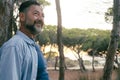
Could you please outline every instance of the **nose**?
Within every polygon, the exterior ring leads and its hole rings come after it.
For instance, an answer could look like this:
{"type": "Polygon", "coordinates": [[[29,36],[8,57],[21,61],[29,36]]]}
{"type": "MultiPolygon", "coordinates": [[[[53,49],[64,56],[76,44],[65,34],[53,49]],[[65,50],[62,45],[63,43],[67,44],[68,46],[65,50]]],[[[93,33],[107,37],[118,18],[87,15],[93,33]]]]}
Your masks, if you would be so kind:
{"type": "Polygon", "coordinates": [[[44,24],[44,19],[43,16],[40,20],[41,24],[42,27],[44,24]]]}
{"type": "Polygon", "coordinates": [[[41,26],[45,25],[44,24],[44,17],[40,15],[37,17],[37,21],[40,22],[41,26]]]}

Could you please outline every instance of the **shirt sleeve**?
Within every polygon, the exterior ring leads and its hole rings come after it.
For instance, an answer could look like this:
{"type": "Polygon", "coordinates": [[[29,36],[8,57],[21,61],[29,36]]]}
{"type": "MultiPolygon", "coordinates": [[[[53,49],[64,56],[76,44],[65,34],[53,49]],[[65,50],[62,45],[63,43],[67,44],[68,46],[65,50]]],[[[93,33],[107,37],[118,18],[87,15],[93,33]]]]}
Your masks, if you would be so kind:
{"type": "Polygon", "coordinates": [[[2,48],[0,51],[0,80],[20,80],[20,76],[21,66],[20,58],[18,53],[20,53],[16,47],[14,46],[8,46],[10,47],[2,48]]]}

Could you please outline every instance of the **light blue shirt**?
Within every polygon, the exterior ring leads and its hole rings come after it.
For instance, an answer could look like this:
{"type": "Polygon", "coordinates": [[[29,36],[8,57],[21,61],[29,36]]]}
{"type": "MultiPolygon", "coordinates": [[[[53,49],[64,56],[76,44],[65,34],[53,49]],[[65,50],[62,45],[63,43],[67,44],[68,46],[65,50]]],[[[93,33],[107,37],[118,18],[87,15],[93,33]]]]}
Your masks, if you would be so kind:
{"type": "Polygon", "coordinates": [[[49,80],[47,70],[46,72],[46,67],[43,56],[39,49],[37,48],[36,47],[35,41],[31,39],[23,33],[21,31],[17,31],[16,35],[11,38],[10,40],[3,44],[3,45],[0,49],[0,80],[49,80]]]}

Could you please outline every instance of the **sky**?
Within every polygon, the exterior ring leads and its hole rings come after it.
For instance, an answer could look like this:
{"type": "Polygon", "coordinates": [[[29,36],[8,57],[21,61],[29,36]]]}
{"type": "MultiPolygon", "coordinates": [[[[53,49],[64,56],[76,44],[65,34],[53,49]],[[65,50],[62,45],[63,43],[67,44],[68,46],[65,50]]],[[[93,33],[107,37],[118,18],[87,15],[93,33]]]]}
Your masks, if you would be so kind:
{"type": "MultiPolygon", "coordinates": [[[[112,1],[114,0],[60,0],[61,11],[62,17],[62,26],[66,28],[79,28],[83,29],[92,28],[108,30],[112,29],[112,24],[110,24],[106,23],[104,18],[104,14],[110,6],[111,8],[112,6],[112,1]]],[[[51,3],[51,5],[50,6],[46,6],[44,9],[45,19],[45,24],[48,25],[57,25],[57,16],[56,11],[55,0],[45,0],[51,3]]]]}

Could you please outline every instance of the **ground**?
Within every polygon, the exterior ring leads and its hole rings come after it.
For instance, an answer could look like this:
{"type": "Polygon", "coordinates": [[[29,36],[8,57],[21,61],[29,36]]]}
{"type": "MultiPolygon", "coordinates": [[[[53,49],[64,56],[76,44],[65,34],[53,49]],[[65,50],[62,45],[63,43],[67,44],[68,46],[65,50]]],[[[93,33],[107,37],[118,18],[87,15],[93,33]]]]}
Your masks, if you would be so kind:
{"type": "MultiPolygon", "coordinates": [[[[100,70],[96,70],[95,72],[89,71],[81,73],[83,72],[80,72],[80,70],[76,70],[72,69],[74,70],[66,70],[65,73],[65,80],[101,80],[99,79],[103,76],[102,75],[103,70],[102,69],[100,70]]],[[[58,80],[59,76],[59,71],[57,70],[48,70],[49,76],[50,76],[50,80],[58,80]]],[[[113,80],[115,80],[116,76],[115,70],[114,72],[113,70],[112,79],[113,80]]]]}

